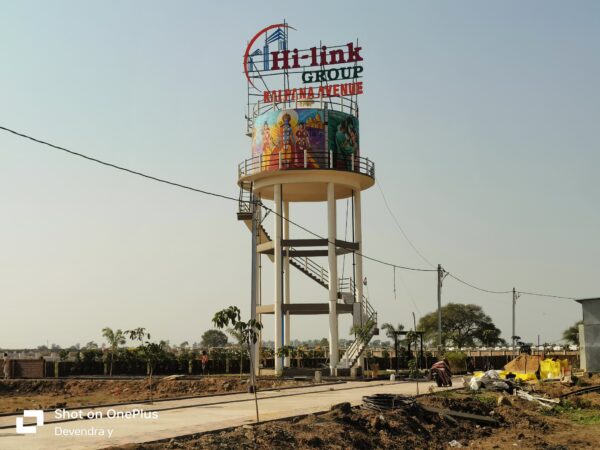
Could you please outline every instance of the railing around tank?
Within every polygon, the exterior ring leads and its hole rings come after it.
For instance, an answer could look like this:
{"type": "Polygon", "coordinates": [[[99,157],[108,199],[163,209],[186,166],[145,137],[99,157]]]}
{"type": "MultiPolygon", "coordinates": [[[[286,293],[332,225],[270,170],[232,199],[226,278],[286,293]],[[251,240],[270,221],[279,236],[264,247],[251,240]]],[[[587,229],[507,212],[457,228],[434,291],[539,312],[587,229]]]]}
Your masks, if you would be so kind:
{"type": "Polygon", "coordinates": [[[332,151],[326,152],[310,152],[305,150],[304,152],[297,152],[293,151],[272,153],[272,154],[265,156],[261,154],[245,160],[238,165],[238,177],[241,177],[267,171],[286,170],[334,170],[345,171],[363,174],[373,178],[375,177],[375,166],[374,162],[364,157],[353,155],[343,155],[332,151]]]}

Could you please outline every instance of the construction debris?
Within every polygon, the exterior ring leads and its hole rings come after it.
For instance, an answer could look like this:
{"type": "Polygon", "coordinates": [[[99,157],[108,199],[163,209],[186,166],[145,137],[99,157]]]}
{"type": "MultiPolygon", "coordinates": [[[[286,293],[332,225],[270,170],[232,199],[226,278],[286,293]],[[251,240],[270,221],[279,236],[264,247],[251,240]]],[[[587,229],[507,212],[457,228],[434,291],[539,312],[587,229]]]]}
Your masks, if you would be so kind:
{"type": "Polygon", "coordinates": [[[504,367],[504,371],[499,371],[501,378],[505,378],[508,374],[514,374],[515,378],[527,381],[539,379],[543,381],[552,380],[565,380],[570,381],[571,377],[571,368],[568,359],[561,360],[554,358],[549,358],[543,359],[539,356],[533,356],[525,354],[521,354],[516,358],[508,363],[504,367]]]}
{"type": "MultiPolygon", "coordinates": [[[[581,392],[581,398],[572,396],[573,405],[578,409],[561,408],[548,409],[538,403],[553,404],[552,400],[535,397],[542,394],[555,397],[573,389],[554,383],[536,383],[535,388],[537,392],[525,400],[518,396],[477,391],[445,391],[417,397],[414,406],[383,411],[375,411],[366,407],[349,408],[347,404],[339,404],[327,412],[267,422],[249,427],[240,427],[218,432],[179,438],[170,443],[130,444],[118,450],[162,450],[166,448],[178,448],[189,450],[267,449],[272,450],[331,448],[354,450],[373,448],[407,450],[433,450],[461,448],[504,449],[597,449],[599,432],[597,425],[573,422],[574,417],[599,418],[600,391],[581,392]],[[511,407],[503,399],[501,405],[496,404],[497,397],[510,400],[511,407]]],[[[600,374],[585,381],[600,386],[600,374]]]]}
{"type": "Polygon", "coordinates": [[[519,397],[529,401],[535,401],[545,407],[550,408],[559,403],[560,403],[560,399],[550,399],[538,396],[534,396],[521,390],[517,390],[515,394],[519,397]]]}
{"type": "Polygon", "coordinates": [[[499,373],[499,371],[494,370],[490,370],[482,374],[472,377],[469,383],[470,390],[476,391],[482,388],[489,389],[489,390],[506,391],[510,393],[514,390],[514,384],[509,379],[501,380],[499,373]]]}
{"type": "Polygon", "coordinates": [[[498,396],[497,401],[497,406],[512,406],[512,404],[508,396],[503,392],[502,394],[498,396]]]}
{"type": "Polygon", "coordinates": [[[442,409],[430,406],[419,405],[422,410],[433,414],[437,414],[441,416],[448,416],[452,417],[456,419],[462,419],[472,421],[486,425],[494,426],[498,425],[498,421],[496,419],[486,416],[445,409],[442,409]]]}
{"type": "Polygon", "coordinates": [[[163,378],[161,379],[164,381],[170,381],[179,379],[185,377],[185,375],[180,375],[176,374],[174,375],[170,375],[163,378]]]}
{"type": "Polygon", "coordinates": [[[415,405],[415,397],[389,394],[376,394],[371,396],[362,396],[363,404],[365,408],[377,411],[391,410],[396,409],[409,408],[415,405]]]}
{"type": "Polygon", "coordinates": [[[524,373],[534,373],[538,370],[540,363],[541,357],[536,355],[536,356],[525,354],[521,354],[504,366],[504,370],[509,372],[526,374],[524,373]]]}
{"type": "Polygon", "coordinates": [[[559,398],[562,398],[573,395],[581,395],[593,392],[600,392],[600,385],[595,385],[597,386],[593,386],[584,388],[574,391],[568,392],[559,396],[559,398]]]}
{"type": "Polygon", "coordinates": [[[411,409],[438,415],[452,424],[456,425],[456,419],[461,419],[494,426],[498,424],[497,420],[484,415],[473,414],[447,409],[442,409],[430,406],[426,406],[416,402],[416,398],[407,396],[387,394],[375,394],[374,396],[363,396],[363,406],[367,409],[380,412],[399,409],[411,409]]]}

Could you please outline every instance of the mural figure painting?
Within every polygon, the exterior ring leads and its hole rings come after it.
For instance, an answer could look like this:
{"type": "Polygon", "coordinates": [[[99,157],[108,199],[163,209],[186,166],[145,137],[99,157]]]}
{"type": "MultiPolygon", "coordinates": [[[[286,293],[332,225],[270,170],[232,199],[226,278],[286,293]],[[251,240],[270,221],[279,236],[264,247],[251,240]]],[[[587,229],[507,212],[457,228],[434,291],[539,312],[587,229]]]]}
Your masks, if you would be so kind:
{"type": "Polygon", "coordinates": [[[359,143],[358,120],[353,116],[342,112],[308,108],[280,110],[271,111],[258,117],[253,132],[253,140],[252,144],[254,156],[262,155],[262,170],[276,170],[301,169],[305,167],[306,156],[306,168],[329,168],[329,158],[330,152],[336,169],[351,170],[352,164],[352,159],[359,156],[359,143]]]}

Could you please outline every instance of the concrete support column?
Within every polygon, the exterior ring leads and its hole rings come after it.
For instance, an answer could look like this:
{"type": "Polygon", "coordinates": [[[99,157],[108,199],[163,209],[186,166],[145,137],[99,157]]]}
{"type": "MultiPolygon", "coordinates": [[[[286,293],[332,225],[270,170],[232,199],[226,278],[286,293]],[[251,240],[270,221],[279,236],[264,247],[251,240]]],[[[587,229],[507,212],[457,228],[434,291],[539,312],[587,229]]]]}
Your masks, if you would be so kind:
{"type": "MultiPolygon", "coordinates": [[[[290,304],[290,270],[289,247],[286,247],[284,261],[284,304],[290,304]]],[[[290,238],[289,233],[289,211],[289,202],[283,202],[283,214],[284,218],[283,227],[283,239],[287,240],[290,238]]],[[[289,346],[290,344],[290,316],[289,312],[286,312],[284,318],[284,345],[289,346]]],[[[289,356],[284,359],[284,367],[290,367],[290,358],[289,356]]]]}
{"type": "Polygon", "coordinates": [[[283,343],[282,316],[283,286],[282,283],[283,279],[282,274],[283,265],[282,256],[282,247],[281,243],[282,237],[282,185],[274,185],[274,200],[275,212],[274,219],[275,223],[274,232],[274,276],[275,280],[274,285],[274,326],[275,366],[275,370],[278,376],[283,372],[283,358],[276,356],[283,343]]]}
{"type": "MultiPolygon", "coordinates": [[[[354,193],[354,226],[355,236],[354,238],[355,242],[359,244],[358,249],[358,253],[355,254],[355,269],[356,301],[361,303],[361,314],[364,310],[363,299],[363,281],[362,238],[361,204],[361,191],[357,189],[354,193]]],[[[363,326],[366,318],[362,317],[360,321],[363,326]]]]}
{"type": "MultiPolygon", "coordinates": [[[[256,295],[257,297],[257,306],[260,306],[262,303],[262,276],[261,278],[262,267],[261,254],[257,254],[257,287],[256,285],[257,291],[256,295]]],[[[255,372],[257,376],[260,375],[261,354],[262,342],[262,330],[260,330],[258,338],[258,342],[256,346],[256,352],[255,361],[257,362],[255,366],[255,372]]],[[[262,324],[262,314],[257,314],[257,320],[262,324]]]]}
{"type": "MultiPolygon", "coordinates": [[[[258,232],[258,226],[260,218],[260,209],[257,205],[253,204],[251,205],[252,213],[252,247],[251,262],[252,266],[251,293],[251,319],[257,320],[257,312],[256,314],[259,294],[259,255],[257,251],[257,246],[259,241],[258,232]]],[[[258,373],[259,359],[259,352],[260,342],[253,343],[250,348],[251,370],[256,374],[258,373]]],[[[252,194],[252,200],[255,200],[254,194],[252,194]]]]}
{"type": "MultiPolygon", "coordinates": [[[[355,301],[360,303],[360,312],[361,316],[359,319],[361,325],[364,325],[367,319],[364,315],[365,308],[363,302],[363,291],[364,287],[363,282],[363,264],[362,253],[363,249],[362,244],[362,229],[361,196],[361,190],[358,189],[354,191],[354,218],[354,240],[358,245],[358,253],[355,253],[355,296],[356,294],[355,301]]],[[[361,356],[358,361],[358,365],[364,368],[364,356],[361,356]]]]}
{"type": "Polygon", "coordinates": [[[329,281],[329,334],[331,375],[336,375],[336,367],[338,363],[338,327],[337,306],[338,284],[336,247],[335,245],[336,237],[336,204],[334,183],[330,182],[327,186],[328,235],[328,259],[329,281]]]}
{"type": "MultiPolygon", "coordinates": [[[[257,306],[262,305],[262,255],[257,252],[257,260],[256,262],[257,266],[256,295],[256,300],[257,306]]],[[[256,375],[259,376],[260,374],[261,355],[262,341],[262,330],[259,332],[258,343],[256,350],[256,359],[257,363],[255,369],[256,375]]],[[[262,220],[262,212],[259,206],[257,218],[258,218],[257,227],[257,243],[259,242],[260,230],[260,224],[262,220]]],[[[262,324],[262,314],[257,314],[258,321],[262,324]]]]}

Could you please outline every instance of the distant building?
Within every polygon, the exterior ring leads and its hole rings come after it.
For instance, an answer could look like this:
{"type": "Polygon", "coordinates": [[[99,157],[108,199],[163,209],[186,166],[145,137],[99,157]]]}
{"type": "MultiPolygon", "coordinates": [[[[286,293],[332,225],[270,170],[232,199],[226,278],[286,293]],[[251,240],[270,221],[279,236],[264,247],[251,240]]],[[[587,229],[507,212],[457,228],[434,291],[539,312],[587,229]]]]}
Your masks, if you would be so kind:
{"type": "Polygon", "coordinates": [[[579,344],[581,351],[580,359],[581,361],[581,368],[585,371],[591,373],[600,373],[600,298],[591,298],[575,300],[582,305],[583,315],[583,322],[579,327],[579,344]]]}

